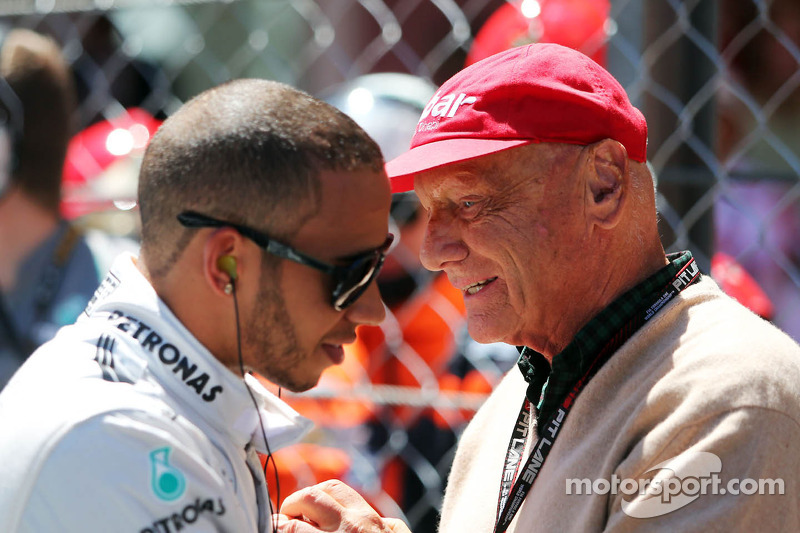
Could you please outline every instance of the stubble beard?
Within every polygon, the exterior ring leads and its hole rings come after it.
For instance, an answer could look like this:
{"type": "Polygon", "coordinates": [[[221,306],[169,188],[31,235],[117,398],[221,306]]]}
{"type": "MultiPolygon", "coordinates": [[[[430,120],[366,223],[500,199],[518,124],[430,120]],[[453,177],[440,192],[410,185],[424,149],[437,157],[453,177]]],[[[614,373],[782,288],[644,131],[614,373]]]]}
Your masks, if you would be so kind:
{"type": "Polygon", "coordinates": [[[302,392],[316,385],[316,380],[309,384],[294,374],[302,365],[305,357],[300,348],[295,328],[290,320],[283,297],[273,288],[269,288],[262,282],[253,313],[247,322],[243,332],[244,344],[249,347],[250,359],[253,363],[252,367],[265,376],[273,383],[294,392],[302,392]]]}

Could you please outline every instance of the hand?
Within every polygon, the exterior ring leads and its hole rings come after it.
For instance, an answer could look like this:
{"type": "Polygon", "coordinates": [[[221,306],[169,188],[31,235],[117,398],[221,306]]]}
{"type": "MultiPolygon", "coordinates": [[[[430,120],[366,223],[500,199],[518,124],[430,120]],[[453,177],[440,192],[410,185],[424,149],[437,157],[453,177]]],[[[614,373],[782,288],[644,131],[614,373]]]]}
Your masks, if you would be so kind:
{"type": "Polygon", "coordinates": [[[274,517],[278,524],[278,531],[282,533],[303,533],[326,532],[351,533],[411,533],[405,523],[398,519],[381,517],[355,490],[338,480],[329,480],[296,492],[285,499],[280,510],[280,515],[274,517]]]}

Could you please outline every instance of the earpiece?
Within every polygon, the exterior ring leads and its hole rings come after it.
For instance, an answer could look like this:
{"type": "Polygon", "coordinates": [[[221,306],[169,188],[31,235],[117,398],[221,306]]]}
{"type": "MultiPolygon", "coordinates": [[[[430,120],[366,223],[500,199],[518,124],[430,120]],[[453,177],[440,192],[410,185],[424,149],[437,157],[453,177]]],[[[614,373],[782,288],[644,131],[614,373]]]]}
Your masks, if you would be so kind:
{"type": "Polygon", "coordinates": [[[229,275],[232,281],[236,281],[238,277],[237,268],[237,262],[235,257],[231,255],[223,255],[218,258],[217,263],[217,267],[224,272],[229,275]]]}
{"type": "MultiPolygon", "coordinates": [[[[235,257],[231,255],[222,255],[217,260],[216,266],[220,270],[226,273],[230,278],[230,282],[225,285],[224,290],[225,293],[232,296],[235,320],[237,349],[240,374],[257,413],[259,410],[259,405],[249,385],[244,381],[246,373],[244,368],[242,352],[241,331],[240,325],[239,310],[236,292],[234,288],[234,283],[238,278],[237,265],[237,261],[235,257]]],[[[267,459],[263,466],[264,479],[266,484],[267,474],[267,468],[271,460],[275,471],[275,484],[277,493],[276,496],[278,502],[280,502],[280,487],[277,468],[274,460],[261,416],[257,417],[267,451],[267,459]]],[[[274,516],[274,510],[272,504],[272,500],[269,496],[269,486],[267,486],[267,502],[269,506],[269,517],[274,516]]],[[[272,524],[272,532],[277,533],[277,521],[272,524]]]]}

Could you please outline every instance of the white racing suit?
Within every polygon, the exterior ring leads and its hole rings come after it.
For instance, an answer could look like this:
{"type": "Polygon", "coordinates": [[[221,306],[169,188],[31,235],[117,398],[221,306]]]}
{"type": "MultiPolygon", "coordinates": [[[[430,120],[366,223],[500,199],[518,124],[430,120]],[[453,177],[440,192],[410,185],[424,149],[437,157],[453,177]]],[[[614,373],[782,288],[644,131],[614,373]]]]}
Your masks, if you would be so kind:
{"type": "Polygon", "coordinates": [[[77,323],[61,329],[55,338],[36,351],[15,375],[0,397],[0,532],[23,531],[51,532],[64,531],[167,533],[178,531],[268,531],[271,521],[267,490],[257,451],[266,453],[258,417],[262,420],[271,451],[298,440],[312,425],[249,376],[245,379],[259,406],[257,411],[242,378],[219,363],[175,317],[136,268],[133,256],[123,255],[116,262],[77,323]]]}

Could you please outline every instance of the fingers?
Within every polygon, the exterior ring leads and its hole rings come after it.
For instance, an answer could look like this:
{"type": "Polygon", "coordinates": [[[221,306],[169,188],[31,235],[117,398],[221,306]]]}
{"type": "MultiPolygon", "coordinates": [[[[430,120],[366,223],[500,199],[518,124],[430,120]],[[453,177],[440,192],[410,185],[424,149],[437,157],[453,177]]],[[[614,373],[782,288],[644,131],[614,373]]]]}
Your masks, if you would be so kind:
{"type": "Polygon", "coordinates": [[[320,531],[336,531],[343,520],[347,509],[340,503],[326,490],[328,481],[320,484],[297,491],[286,498],[280,508],[280,513],[289,517],[299,519],[317,525],[320,531]]]}
{"type": "Polygon", "coordinates": [[[337,502],[344,507],[349,508],[356,508],[368,510],[374,512],[376,512],[357,491],[341,481],[333,479],[320,483],[316,486],[329,495],[337,502]]]}
{"type": "Polygon", "coordinates": [[[279,512],[286,515],[296,517],[304,515],[310,517],[306,512],[312,510],[336,516],[342,512],[342,508],[366,513],[371,512],[377,514],[358,492],[339,480],[328,480],[296,492],[285,499],[279,512]]]}
{"type": "Polygon", "coordinates": [[[277,525],[277,531],[280,533],[317,533],[330,531],[334,531],[342,533],[366,532],[397,533],[411,533],[405,523],[399,519],[385,518],[380,519],[382,524],[375,524],[376,529],[365,529],[359,526],[345,524],[335,530],[322,530],[309,523],[283,515],[275,515],[273,519],[277,525]]]}
{"type": "Polygon", "coordinates": [[[273,515],[273,524],[277,524],[277,532],[282,533],[320,533],[321,530],[317,528],[313,525],[307,522],[281,514],[279,515],[273,515]]]}
{"type": "Polygon", "coordinates": [[[378,514],[357,491],[338,480],[331,480],[298,491],[286,498],[279,512],[291,520],[279,522],[279,531],[283,533],[337,532],[382,533],[411,533],[401,520],[381,518],[378,514]]]}
{"type": "Polygon", "coordinates": [[[409,528],[402,520],[393,518],[382,518],[383,523],[386,527],[389,532],[393,533],[411,533],[409,528]]]}

